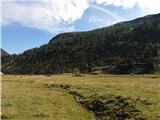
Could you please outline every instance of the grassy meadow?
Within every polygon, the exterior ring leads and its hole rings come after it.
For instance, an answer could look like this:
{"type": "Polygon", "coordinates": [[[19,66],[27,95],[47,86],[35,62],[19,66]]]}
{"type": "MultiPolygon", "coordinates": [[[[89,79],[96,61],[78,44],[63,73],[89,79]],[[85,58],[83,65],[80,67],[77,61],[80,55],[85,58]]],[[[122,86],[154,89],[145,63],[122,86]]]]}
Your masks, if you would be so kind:
{"type": "Polygon", "coordinates": [[[49,76],[39,75],[3,75],[1,79],[2,103],[2,113],[1,118],[5,120],[70,120],[130,120],[160,120],[160,75],[95,75],[86,75],[79,77],[72,76],[72,74],[63,74],[61,75],[53,75],[49,76]]]}

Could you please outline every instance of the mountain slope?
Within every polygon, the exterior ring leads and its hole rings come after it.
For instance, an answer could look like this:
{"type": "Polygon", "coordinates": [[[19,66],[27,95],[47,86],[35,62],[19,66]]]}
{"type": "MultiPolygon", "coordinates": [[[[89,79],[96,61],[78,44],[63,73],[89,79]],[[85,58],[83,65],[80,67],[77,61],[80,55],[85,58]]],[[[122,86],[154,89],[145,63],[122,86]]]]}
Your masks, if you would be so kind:
{"type": "Polygon", "coordinates": [[[0,49],[1,51],[1,56],[6,56],[10,54],[8,53],[4,50],[2,48],[0,49]]]}
{"type": "Polygon", "coordinates": [[[127,73],[153,73],[159,70],[160,52],[160,14],[156,14],[143,17],[130,21],[120,23],[107,27],[86,32],[78,32],[66,33],[60,34],[55,37],[47,44],[40,47],[25,51],[23,54],[18,55],[14,55],[2,58],[2,70],[4,73],[19,74],[44,74],[57,73],[70,72],[77,67],[81,72],[87,73],[96,70],[102,70],[108,73],[120,73],[118,74],[127,73]]]}

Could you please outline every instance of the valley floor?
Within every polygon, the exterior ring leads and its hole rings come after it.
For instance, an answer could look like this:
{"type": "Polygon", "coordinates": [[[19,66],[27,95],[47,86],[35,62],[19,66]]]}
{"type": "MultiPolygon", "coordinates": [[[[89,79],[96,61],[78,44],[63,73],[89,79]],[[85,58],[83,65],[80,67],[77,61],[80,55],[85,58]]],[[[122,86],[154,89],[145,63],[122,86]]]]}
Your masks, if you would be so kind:
{"type": "Polygon", "coordinates": [[[134,120],[139,119],[146,120],[156,120],[160,119],[160,79],[160,75],[95,75],[85,75],[81,77],[76,77],[69,74],[65,74],[61,75],[53,75],[49,76],[39,75],[31,75],[33,76],[25,75],[3,75],[1,79],[2,95],[1,94],[2,102],[2,113],[1,118],[5,120],[6,119],[19,120],[93,120],[97,118],[104,120],[109,120],[130,119],[134,120]]]}

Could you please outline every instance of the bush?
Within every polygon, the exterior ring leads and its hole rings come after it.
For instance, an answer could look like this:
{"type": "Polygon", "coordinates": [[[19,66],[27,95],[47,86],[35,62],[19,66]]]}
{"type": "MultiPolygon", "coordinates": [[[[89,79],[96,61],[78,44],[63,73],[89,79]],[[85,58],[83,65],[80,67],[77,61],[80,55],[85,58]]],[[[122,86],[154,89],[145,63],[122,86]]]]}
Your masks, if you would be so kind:
{"type": "Polygon", "coordinates": [[[76,77],[82,76],[81,72],[80,72],[79,68],[74,68],[76,69],[73,69],[72,73],[74,76],[78,76],[76,77]]]}

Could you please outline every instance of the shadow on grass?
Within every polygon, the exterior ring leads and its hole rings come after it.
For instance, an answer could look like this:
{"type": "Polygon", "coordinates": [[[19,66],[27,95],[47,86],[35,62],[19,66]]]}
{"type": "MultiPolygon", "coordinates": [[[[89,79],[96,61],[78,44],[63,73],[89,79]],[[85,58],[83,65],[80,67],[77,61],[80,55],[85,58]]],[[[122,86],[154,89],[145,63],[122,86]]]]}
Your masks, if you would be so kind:
{"type": "Polygon", "coordinates": [[[9,120],[13,119],[13,116],[8,115],[4,114],[1,115],[1,120],[9,120]]]}
{"type": "Polygon", "coordinates": [[[40,117],[40,118],[44,117],[48,117],[50,116],[44,113],[37,113],[32,116],[36,117],[40,117]]]}

